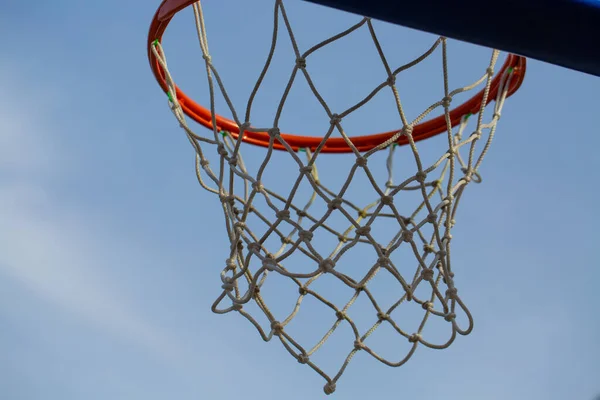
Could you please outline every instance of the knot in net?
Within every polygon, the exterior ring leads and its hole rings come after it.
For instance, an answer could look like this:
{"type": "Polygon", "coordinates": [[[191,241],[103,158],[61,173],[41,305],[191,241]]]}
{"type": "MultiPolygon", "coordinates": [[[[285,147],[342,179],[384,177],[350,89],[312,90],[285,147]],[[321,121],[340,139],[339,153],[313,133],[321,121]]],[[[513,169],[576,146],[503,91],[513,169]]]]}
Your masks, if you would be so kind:
{"type": "Polygon", "coordinates": [[[457,207],[467,185],[481,180],[478,170],[493,138],[512,75],[512,70],[505,71],[495,99],[488,99],[498,52],[493,50],[488,65],[483,66],[481,76],[471,85],[451,90],[447,81],[446,38],[438,38],[428,51],[410,63],[394,70],[388,65],[370,20],[366,18],[347,30],[302,53],[297,45],[282,2],[276,0],[274,11],[284,22],[274,29],[284,29],[291,38],[296,56],[290,63],[293,73],[279,106],[273,112],[273,126],[254,129],[249,120],[252,99],[269,67],[267,62],[248,104],[245,120],[240,119],[208,51],[208,41],[200,2],[194,5],[197,31],[209,81],[213,132],[207,135],[194,133],[176,96],[176,87],[161,44],[156,42],[153,51],[165,75],[171,109],[196,152],[196,172],[200,185],[220,199],[225,218],[227,236],[231,244],[225,267],[222,272],[222,292],[211,309],[218,313],[237,312],[251,322],[265,341],[276,338],[298,362],[313,369],[326,380],[325,393],[333,393],[338,380],[356,353],[364,353],[389,366],[401,366],[413,355],[418,345],[438,349],[449,347],[458,334],[465,335],[472,330],[473,320],[456,287],[450,259],[452,235],[457,207]],[[310,74],[311,53],[362,27],[368,29],[388,76],[365,99],[345,110],[333,112],[319,94],[310,74]],[[298,79],[305,79],[330,119],[322,141],[313,148],[295,149],[281,134],[278,124],[288,91],[298,79]],[[368,151],[361,151],[346,133],[345,118],[359,111],[380,90],[392,90],[402,127],[386,140],[368,151]],[[406,69],[414,68],[437,49],[442,51],[444,87],[439,98],[411,121],[405,115],[397,87],[398,75],[406,69]],[[437,143],[437,155],[427,164],[422,157],[413,134],[415,127],[434,111],[446,115],[447,127],[437,143]],[[351,161],[337,182],[325,182],[320,178],[318,166],[324,155],[327,140],[335,134],[347,143],[351,161]],[[478,113],[466,113],[454,127],[450,120],[449,107],[455,95],[477,88],[484,90],[478,113]],[[246,165],[243,155],[251,146],[243,141],[244,133],[267,132],[271,141],[253,170],[246,165]],[[217,128],[214,95],[221,92],[241,133],[237,136],[217,128]],[[320,365],[318,355],[342,328],[349,333],[336,343],[346,354],[328,370],[320,365]],[[384,327],[387,336],[405,344],[404,353],[375,351],[377,332],[384,327]],[[446,325],[446,337],[437,341],[429,340],[424,327],[434,319],[446,325]],[[384,279],[390,287],[383,302],[372,286],[377,279],[384,279]],[[409,306],[418,312],[419,318],[405,326],[401,309],[409,306]],[[395,166],[401,157],[410,161],[411,168],[395,166]],[[484,108],[490,103],[490,120],[484,121],[484,108]],[[285,191],[278,190],[282,179],[289,183],[285,191]],[[294,298],[285,305],[281,299],[284,294],[294,298]],[[270,181],[265,177],[270,173],[277,178],[270,181]]]}

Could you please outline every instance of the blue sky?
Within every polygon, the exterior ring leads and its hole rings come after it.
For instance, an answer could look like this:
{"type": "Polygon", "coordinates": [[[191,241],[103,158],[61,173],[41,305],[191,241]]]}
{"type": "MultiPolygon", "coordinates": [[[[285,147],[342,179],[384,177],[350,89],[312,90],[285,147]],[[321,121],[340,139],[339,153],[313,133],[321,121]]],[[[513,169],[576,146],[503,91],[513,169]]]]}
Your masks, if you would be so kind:
{"type": "MultiPolygon", "coordinates": [[[[242,396],[291,399],[322,396],[322,379],[293,360],[278,343],[264,344],[251,326],[236,315],[216,316],[209,307],[220,292],[219,273],[229,250],[217,200],[198,186],[193,172],[193,151],[174,120],[147,66],[145,43],[147,28],[158,3],[103,1],[5,2],[0,8],[0,33],[4,39],[0,68],[0,234],[0,397],[12,400],[51,399],[232,399],[242,396]]],[[[590,399],[600,391],[600,327],[597,259],[598,231],[596,171],[600,170],[595,130],[600,79],[531,60],[522,90],[507,102],[494,145],[481,170],[485,184],[470,186],[457,219],[453,264],[462,295],[475,317],[475,331],[443,351],[421,349],[406,366],[395,370],[358,356],[338,385],[335,397],[348,399],[400,395],[416,399],[590,399]]],[[[269,35],[269,25],[257,23],[249,29],[245,18],[270,20],[268,1],[231,7],[216,3],[210,9],[209,29],[227,29],[210,41],[214,59],[233,88],[233,99],[247,96],[248,76],[254,76],[262,51],[252,47],[269,35]]],[[[166,34],[165,47],[182,83],[197,99],[205,92],[189,12],[166,34]]],[[[356,53],[351,44],[342,44],[323,63],[322,75],[345,69],[336,79],[321,79],[322,84],[346,82],[328,98],[336,105],[370,83],[367,76],[349,70],[369,66],[367,53],[356,53]]],[[[332,14],[313,15],[314,6],[289,6],[308,44],[351,20],[343,17],[325,26],[332,14]]],[[[479,57],[483,50],[456,44],[456,83],[483,69],[464,62],[472,51],[479,57]]],[[[314,128],[310,104],[283,118],[288,125],[304,134],[314,128]]],[[[405,31],[397,57],[417,54],[430,37],[405,31]]],[[[376,117],[356,120],[357,130],[390,128],[387,110],[378,107],[376,117]]],[[[404,88],[415,110],[429,102],[411,79],[404,88]]],[[[338,161],[323,160],[323,175],[334,180],[338,161]]],[[[269,113],[267,107],[257,110],[258,119],[269,113]]],[[[383,26],[384,35],[394,30],[383,26]]]]}

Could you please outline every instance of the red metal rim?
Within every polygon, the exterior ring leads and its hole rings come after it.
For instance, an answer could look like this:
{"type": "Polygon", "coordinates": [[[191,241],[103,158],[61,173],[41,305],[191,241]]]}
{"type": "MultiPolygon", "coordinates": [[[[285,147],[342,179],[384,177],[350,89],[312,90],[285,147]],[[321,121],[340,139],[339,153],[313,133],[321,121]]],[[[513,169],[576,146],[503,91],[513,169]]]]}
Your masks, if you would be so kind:
{"type": "MultiPolygon", "coordinates": [[[[174,15],[198,0],[163,0],[155,15],[151,25],[148,37],[148,56],[152,70],[157,81],[164,91],[169,92],[163,70],[155,57],[152,49],[156,40],[160,42],[167,27],[174,15]]],[[[511,81],[507,96],[514,94],[522,84],[526,69],[526,59],[520,56],[509,54],[501,69],[492,80],[491,89],[487,103],[496,99],[503,73],[510,68],[513,68],[514,77],[511,81]]],[[[209,129],[213,129],[211,114],[210,110],[198,104],[177,87],[176,96],[185,114],[198,123],[209,129]]],[[[418,141],[427,139],[446,131],[447,127],[444,114],[416,125],[413,129],[413,140],[418,141]]],[[[452,126],[456,126],[464,115],[478,113],[483,99],[484,91],[482,90],[471,98],[450,111],[450,118],[452,126]]],[[[395,134],[397,130],[387,132],[351,137],[352,144],[361,152],[368,151],[386,141],[395,134]]],[[[285,133],[280,135],[294,151],[305,148],[315,149],[322,142],[322,137],[306,136],[285,133]]],[[[322,153],[345,153],[353,151],[343,138],[329,138],[322,149],[322,153]]],[[[242,140],[248,143],[265,147],[269,147],[270,135],[266,132],[251,132],[245,131],[242,140]]],[[[218,131],[228,131],[236,140],[240,134],[239,128],[235,122],[227,118],[217,115],[216,119],[218,131]]],[[[397,141],[398,146],[408,144],[406,137],[402,136],[397,141]]],[[[275,140],[273,148],[279,150],[285,150],[284,146],[275,140]]]]}

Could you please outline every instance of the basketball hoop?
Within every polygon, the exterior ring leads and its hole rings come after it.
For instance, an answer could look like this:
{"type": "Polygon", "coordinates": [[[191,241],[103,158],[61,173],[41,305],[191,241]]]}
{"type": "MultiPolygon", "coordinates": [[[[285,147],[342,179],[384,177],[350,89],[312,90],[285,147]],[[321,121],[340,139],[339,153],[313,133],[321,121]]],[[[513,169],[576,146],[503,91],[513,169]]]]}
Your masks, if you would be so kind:
{"type": "MultiPolygon", "coordinates": [[[[167,27],[175,14],[190,5],[194,4],[196,0],[164,0],[157,12],[151,25],[148,40],[148,51],[152,70],[158,82],[166,93],[169,89],[164,71],[154,52],[156,41],[160,42],[167,27]]],[[[525,75],[526,63],[526,58],[510,54],[490,85],[486,98],[488,103],[497,97],[500,83],[505,72],[512,69],[514,73],[507,94],[509,96],[516,92],[521,85],[525,75]]],[[[186,95],[182,90],[175,86],[174,91],[184,113],[198,123],[209,129],[213,129],[212,115],[210,110],[200,105],[186,95]]],[[[412,135],[415,142],[435,136],[447,130],[447,123],[445,114],[414,126],[412,135]]],[[[479,112],[485,94],[483,89],[461,105],[449,111],[450,122],[453,127],[459,124],[464,115],[475,114],[479,112]]],[[[357,150],[362,152],[370,150],[389,140],[397,131],[386,132],[354,137],[350,139],[357,150]]],[[[305,148],[315,149],[321,144],[322,138],[317,137],[280,133],[281,138],[286,141],[294,151],[305,148]]],[[[322,147],[321,153],[343,153],[352,151],[350,145],[342,138],[329,138],[322,147]]],[[[247,130],[244,134],[242,140],[248,143],[265,147],[269,147],[270,135],[266,132],[247,130]]],[[[229,132],[235,140],[240,135],[240,127],[235,121],[216,115],[216,130],[229,132]]],[[[409,143],[406,138],[401,137],[395,142],[399,145],[405,145],[409,143]]],[[[279,150],[285,150],[285,146],[275,143],[272,148],[279,150]]]]}
{"type": "MultiPolygon", "coordinates": [[[[214,92],[219,91],[227,98],[227,92],[212,62],[207,43],[208,38],[201,4],[192,0],[164,0],[155,15],[148,38],[148,56],[156,79],[168,96],[170,108],[196,152],[196,173],[201,186],[218,197],[224,211],[228,236],[231,246],[221,277],[223,291],[211,308],[218,313],[238,312],[252,323],[266,342],[276,337],[297,361],[310,367],[326,380],[325,392],[330,395],[354,355],[361,351],[390,366],[401,366],[412,356],[419,345],[440,349],[450,346],[458,334],[467,335],[474,328],[471,314],[458,294],[451,265],[450,249],[457,206],[468,184],[481,181],[478,169],[492,142],[505,100],[520,88],[527,68],[525,58],[510,54],[496,74],[494,69],[500,52],[494,50],[481,76],[470,85],[452,90],[447,85],[446,38],[439,37],[427,52],[409,64],[392,69],[379,46],[378,52],[389,76],[365,100],[338,114],[325,108],[331,121],[323,137],[303,136],[281,132],[276,122],[269,129],[253,127],[250,122],[240,119],[232,103],[228,103],[233,120],[216,114],[214,106],[214,92]],[[161,43],[162,37],[173,16],[188,6],[193,7],[202,55],[206,64],[210,87],[209,108],[199,105],[178,87],[168,67],[166,53],[161,43]],[[396,76],[405,70],[418,67],[420,62],[439,49],[443,56],[444,96],[434,101],[413,120],[409,122],[397,97],[396,76]],[[344,117],[357,112],[380,90],[393,90],[402,126],[393,131],[349,137],[344,128],[344,117]],[[280,194],[264,184],[260,176],[272,160],[267,156],[256,173],[249,171],[242,156],[250,144],[284,152],[298,168],[285,173],[295,183],[289,194],[280,194]],[[311,297],[330,310],[336,321],[319,342],[307,345],[300,343],[286,331],[305,297],[311,297]],[[323,370],[311,358],[341,324],[348,324],[356,334],[343,364],[333,375],[323,370]],[[271,312],[260,292],[271,273],[297,284],[298,302],[290,314],[280,318],[271,312]],[[322,153],[352,153],[355,159],[339,190],[331,190],[319,177],[315,160],[322,153]],[[410,342],[410,351],[393,361],[378,354],[367,343],[381,324],[389,324],[401,340],[410,342]],[[325,275],[333,276],[355,293],[345,305],[339,306],[329,301],[326,294],[313,290],[313,283],[325,275]],[[398,282],[400,294],[392,306],[383,308],[369,288],[369,282],[381,272],[398,282]],[[342,271],[345,252],[360,246],[373,254],[373,263],[365,267],[359,280],[342,271]],[[359,296],[367,296],[372,303],[376,322],[367,329],[360,329],[352,319],[350,309],[359,296]],[[364,171],[376,199],[359,206],[346,192],[358,171],[364,171]],[[423,164],[416,142],[442,134],[447,138],[444,150],[430,166],[423,164]],[[398,146],[408,146],[417,167],[400,183],[394,183],[395,152],[398,146]],[[423,311],[423,320],[417,331],[406,331],[394,318],[394,313],[407,303],[423,311]],[[441,343],[433,343],[423,336],[423,328],[429,318],[439,318],[450,326],[451,336],[441,343]],[[380,244],[372,235],[373,223],[382,219],[393,222],[396,230],[388,242],[380,244]],[[369,161],[381,155],[385,157],[388,172],[381,185],[370,169],[369,161]],[[320,233],[336,238],[337,244],[325,253],[317,251],[311,240],[320,233]],[[410,274],[394,260],[399,248],[410,249],[415,264],[410,274]],[[405,209],[397,200],[408,192],[419,193],[423,197],[415,208],[405,209]],[[244,306],[250,302],[255,302],[269,321],[268,327],[261,324],[244,306]],[[308,201],[300,203],[295,196],[301,184],[307,184],[311,195],[308,201]],[[458,93],[477,91],[461,105],[451,108],[451,102],[458,93]],[[218,170],[214,172],[206,155],[210,150],[219,156],[218,170]],[[195,133],[188,122],[187,117],[208,129],[205,135],[195,133]],[[345,229],[338,229],[328,224],[334,214],[346,222],[345,229]],[[303,270],[287,263],[292,255],[304,257],[303,270]],[[312,213],[317,200],[325,206],[322,214],[312,213]],[[484,110],[490,106],[492,119],[484,123],[484,110]],[[417,288],[427,288],[428,297],[416,295],[417,288]],[[458,312],[466,317],[466,327],[457,322],[458,312]],[[274,236],[281,246],[269,247],[267,243],[274,236]],[[250,215],[261,223],[261,227],[250,224],[250,215]],[[256,205],[258,197],[266,204],[262,210],[256,205]],[[426,120],[436,110],[441,110],[440,116],[426,120]],[[469,135],[464,134],[471,121],[474,127],[469,135]]],[[[315,48],[321,49],[337,39],[363,27],[368,28],[374,43],[378,41],[370,19],[365,17],[348,30],[303,52],[295,45],[295,72],[311,81],[305,62],[315,48]]],[[[293,40],[294,35],[282,1],[275,0],[274,11],[293,40]]],[[[274,121],[278,121],[284,100],[274,112],[274,121]]],[[[255,86],[256,91],[268,67],[268,61],[255,86]]]]}

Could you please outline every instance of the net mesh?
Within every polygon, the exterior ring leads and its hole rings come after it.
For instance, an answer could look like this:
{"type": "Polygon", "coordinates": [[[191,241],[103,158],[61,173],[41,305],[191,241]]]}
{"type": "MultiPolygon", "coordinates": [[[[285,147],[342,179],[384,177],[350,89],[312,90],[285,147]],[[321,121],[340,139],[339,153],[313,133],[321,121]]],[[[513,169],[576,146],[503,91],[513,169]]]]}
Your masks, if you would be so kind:
{"type": "Polygon", "coordinates": [[[498,54],[495,49],[482,76],[471,85],[453,90],[449,88],[445,38],[439,37],[427,52],[409,64],[393,69],[388,64],[370,19],[365,18],[347,30],[303,52],[299,49],[282,1],[274,1],[275,35],[280,29],[288,33],[297,59],[291,77],[274,115],[272,126],[259,128],[250,125],[251,108],[256,94],[269,68],[269,62],[275,50],[275,38],[264,67],[247,104],[244,119],[240,118],[211,59],[201,3],[193,6],[199,42],[207,71],[214,128],[211,136],[195,134],[174,93],[176,89],[161,43],[155,42],[153,50],[164,72],[169,90],[170,107],[196,152],[196,173],[200,186],[220,198],[231,247],[221,277],[223,291],[211,308],[218,314],[236,312],[252,323],[266,342],[276,337],[297,361],[310,367],[327,381],[324,390],[328,395],[335,390],[336,383],[357,352],[364,352],[386,365],[397,367],[407,362],[419,345],[440,350],[450,346],[458,334],[466,335],[474,328],[471,314],[458,294],[451,265],[450,248],[457,207],[468,183],[481,181],[478,169],[492,141],[512,76],[509,69],[503,78],[488,122],[484,122],[484,111],[498,54]],[[317,50],[361,28],[368,29],[388,77],[364,99],[346,110],[336,113],[323,100],[306,67],[306,59],[317,50]],[[330,123],[318,148],[296,152],[281,136],[278,123],[288,94],[295,81],[303,77],[329,117],[330,123]],[[382,89],[392,90],[403,127],[384,143],[362,154],[353,144],[344,128],[343,118],[357,111],[382,89]],[[395,81],[398,73],[416,66],[435,50],[441,50],[445,94],[413,120],[407,120],[395,81]],[[215,94],[221,92],[241,132],[269,132],[270,142],[257,173],[248,172],[241,153],[249,145],[216,128],[215,94]],[[317,166],[325,141],[334,134],[342,136],[356,158],[338,190],[329,189],[319,177],[317,166]],[[413,128],[435,110],[443,111],[447,120],[446,147],[431,165],[424,165],[412,134],[413,128]],[[322,329],[322,335],[316,343],[303,343],[289,332],[288,328],[302,308],[303,300],[309,296],[332,315],[332,325],[323,328],[311,325],[305,329],[322,329]],[[263,183],[262,176],[272,158],[275,143],[281,144],[298,169],[284,172],[293,183],[291,191],[282,195],[263,183]],[[347,355],[338,370],[326,371],[318,365],[314,356],[343,323],[351,328],[353,340],[347,343],[347,355]],[[287,315],[275,315],[260,291],[274,274],[290,281],[297,290],[297,300],[287,315]],[[456,128],[452,128],[449,116],[450,103],[454,96],[483,86],[485,90],[480,112],[474,115],[464,115],[456,128]],[[406,352],[388,357],[376,353],[370,344],[372,335],[384,324],[392,328],[398,340],[408,343],[406,352]],[[394,178],[397,142],[404,137],[417,168],[397,183],[394,178]],[[397,297],[392,304],[381,304],[369,284],[378,274],[398,283],[397,297]],[[343,304],[328,299],[328,290],[315,290],[315,284],[327,275],[351,290],[343,304]],[[348,188],[358,174],[366,177],[366,183],[375,195],[374,201],[361,205],[348,195],[348,188]],[[373,256],[373,262],[363,266],[359,277],[345,273],[343,265],[354,263],[348,252],[357,246],[373,256]],[[359,327],[352,317],[352,307],[360,297],[366,298],[373,311],[373,324],[359,327]],[[435,317],[450,327],[448,337],[440,341],[429,340],[423,333],[427,322],[435,317]],[[406,328],[395,316],[401,306],[415,307],[422,313],[415,329],[406,328]],[[383,219],[394,226],[393,234],[384,242],[377,241],[373,231],[376,222],[383,219]],[[369,163],[375,156],[384,157],[387,173],[383,181],[374,174],[369,163]],[[401,198],[408,192],[419,195],[416,207],[403,210],[401,198]],[[335,244],[325,251],[314,243],[317,234],[333,237],[335,244]],[[255,302],[268,323],[263,323],[245,305],[255,302]],[[408,249],[412,259],[411,265],[395,257],[402,249],[408,249]],[[300,200],[300,186],[311,189],[308,200],[300,200]],[[219,160],[214,170],[207,152],[217,152],[219,160]],[[345,228],[329,222],[336,218],[345,221],[345,228]],[[293,256],[302,261],[287,263],[293,256]],[[462,324],[458,322],[457,314],[463,314],[462,324]],[[323,206],[314,212],[317,201],[323,206]],[[465,134],[468,125],[473,127],[469,134],[465,134]]]}

